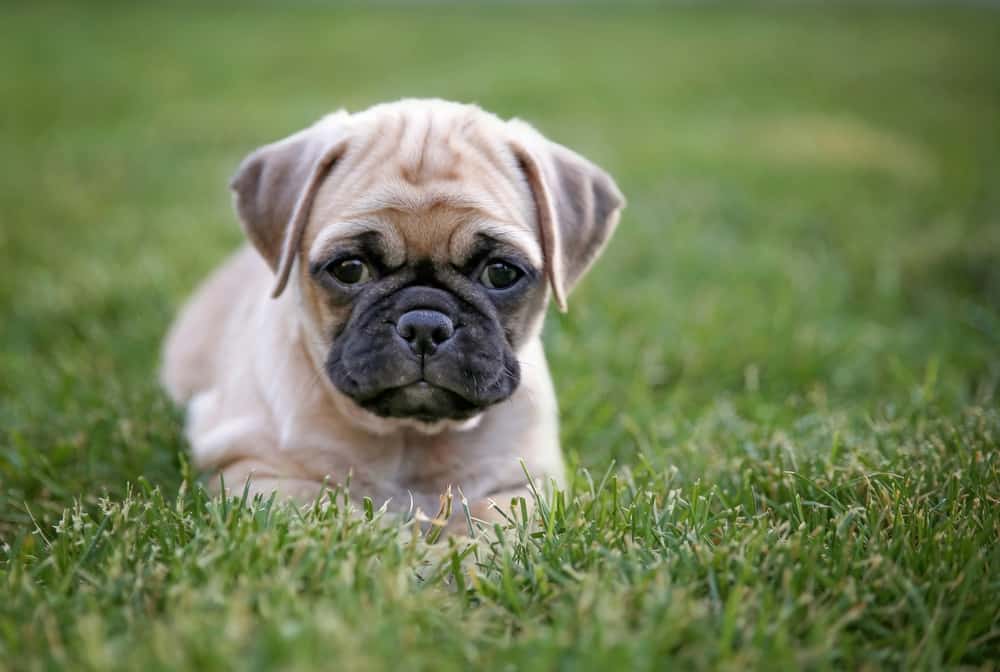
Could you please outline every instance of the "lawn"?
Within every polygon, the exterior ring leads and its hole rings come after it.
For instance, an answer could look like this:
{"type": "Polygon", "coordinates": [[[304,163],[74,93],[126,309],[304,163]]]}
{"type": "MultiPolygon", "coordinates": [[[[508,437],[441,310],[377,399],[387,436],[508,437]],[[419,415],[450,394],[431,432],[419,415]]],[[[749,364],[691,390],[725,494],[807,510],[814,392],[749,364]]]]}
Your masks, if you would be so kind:
{"type": "Polygon", "coordinates": [[[248,5],[6,5],[0,25],[0,630],[0,670],[83,669],[777,669],[998,669],[1000,642],[1000,12],[981,8],[825,6],[483,6],[362,9],[264,2],[248,5]],[[255,146],[290,133],[338,106],[356,109],[401,96],[441,96],[524,118],[609,169],[630,201],[617,236],[562,315],[550,310],[544,335],[559,395],[563,444],[574,475],[571,489],[477,539],[428,542],[416,530],[352,508],[341,490],[334,506],[303,511],[270,503],[213,500],[186,465],[181,417],[155,383],[159,345],[173,314],[201,277],[242,241],[225,183],[240,159],[255,146]]]}

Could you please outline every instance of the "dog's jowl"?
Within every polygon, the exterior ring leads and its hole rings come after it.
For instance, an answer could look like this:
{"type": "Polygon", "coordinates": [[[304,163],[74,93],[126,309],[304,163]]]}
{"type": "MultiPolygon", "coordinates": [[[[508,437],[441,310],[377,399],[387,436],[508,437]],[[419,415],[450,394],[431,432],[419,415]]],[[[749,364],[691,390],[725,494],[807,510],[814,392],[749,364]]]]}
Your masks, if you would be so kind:
{"type": "Polygon", "coordinates": [[[534,478],[563,481],[563,463],[558,443],[556,402],[539,335],[549,298],[565,310],[567,295],[597,256],[615,228],[623,199],[613,180],[597,166],[517,120],[504,121],[476,107],[435,100],[406,100],[351,114],[340,111],[287,138],[256,150],[243,161],[231,183],[237,212],[250,244],[237,252],[204,282],[182,311],[167,338],[161,379],[172,398],[188,407],[187,431],[196,465],[209,474],[221,473],[227,486],[308,500],[351,475],[351,494],[402,509],[414,503],[429,514],[437,511],[438,496],[450,486],[462,488],[476,517],[492,519],[488,501],[504,504],[527,493],[522,459],[534,478]]]}

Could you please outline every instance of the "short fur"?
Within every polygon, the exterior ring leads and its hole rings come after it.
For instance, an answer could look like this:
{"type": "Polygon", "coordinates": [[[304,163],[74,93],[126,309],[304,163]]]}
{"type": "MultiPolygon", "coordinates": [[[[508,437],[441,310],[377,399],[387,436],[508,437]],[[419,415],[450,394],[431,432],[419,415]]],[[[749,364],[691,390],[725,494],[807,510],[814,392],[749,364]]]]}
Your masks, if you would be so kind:
{"type": "Polygon", "coordinates": [[[304,131],[251,153],[232,180],[236,209],[251,244],[226,261],[189,300],[167,337],[161,379],[174,401],[188,406],[187,433],[198,469],[223,475],[228,487],[267,494],[274,491],[302,500],[315,498],[327,482],[351,481],[352,494],[406,508],[412,502],[427,513],[438,510],[438,496],[450,486],[462,488],[476,516],[491,519],[490,500],[504,506],[528,485],[519,461],[538,479],[564,480],[563,462],[558,443],[556,400],[539,337],[550,291],[559,307],[614,231],[623,199],[612,179],[598,167],[517,120],[506,122],[476,107],[437,100],[405,100],[354,114],[336,112],[304,131]],[[415,310],[446,316],[455,333],[431,353],[417,352],[401,335],[401,316],[415,310]],[[485,265],[496,259],[509,260],[524,272],[510,289],[488,288],[480,281],[485,265]],[[372,273],[366,282],[345,286],[329,270],[346,255],[363,260],[372,273]]]}

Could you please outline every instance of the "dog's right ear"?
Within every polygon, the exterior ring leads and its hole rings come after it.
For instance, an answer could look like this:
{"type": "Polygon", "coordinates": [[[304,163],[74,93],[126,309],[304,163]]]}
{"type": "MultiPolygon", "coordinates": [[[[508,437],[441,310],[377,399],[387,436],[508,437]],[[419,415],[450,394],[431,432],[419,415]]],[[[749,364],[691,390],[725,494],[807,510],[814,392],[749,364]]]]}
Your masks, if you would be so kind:
{"type": "Polygon", "coordinates": [[[286,286],[309,215],[316,192],[346,148],[348,112],[340,111],[322,119],[311,127],[282,140],[257,149],[243,161],[230,183],[235,199],[235,208],[248,238],[276,275],[272,296],[278,297],[286,286]]]}

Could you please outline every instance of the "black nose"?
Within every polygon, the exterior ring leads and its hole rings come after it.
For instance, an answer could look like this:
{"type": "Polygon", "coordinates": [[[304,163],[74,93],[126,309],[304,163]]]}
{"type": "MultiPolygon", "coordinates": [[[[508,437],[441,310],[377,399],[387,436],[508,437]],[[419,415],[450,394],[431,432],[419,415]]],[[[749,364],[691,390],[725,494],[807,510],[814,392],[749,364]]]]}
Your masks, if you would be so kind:
{"type": "Polygon", "coordinates": [[[438,346],[450,339],[454,333],[454,327],[450,317],[436,310],[418,309],[407,312],[400,317],[396,324],[396,329],[399,334],[409,345],[412,351],[419,355],[429,355],[434,353],[438,346]]]}

